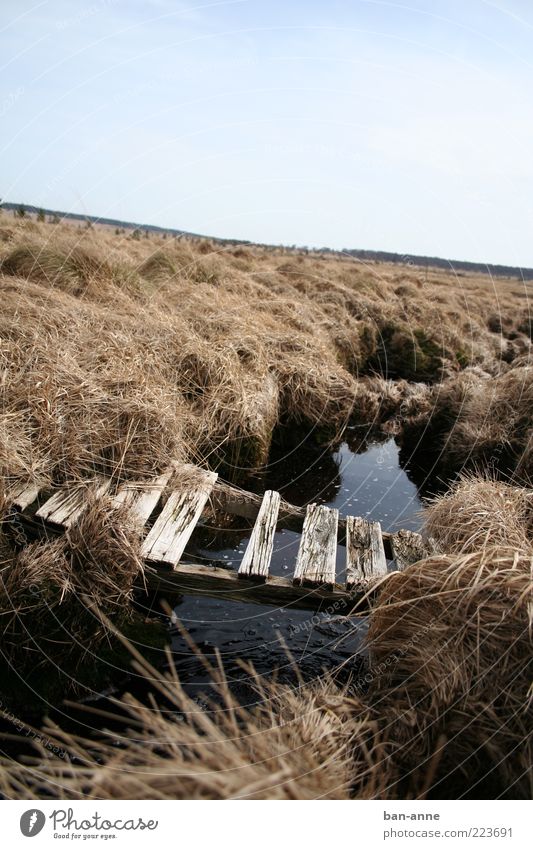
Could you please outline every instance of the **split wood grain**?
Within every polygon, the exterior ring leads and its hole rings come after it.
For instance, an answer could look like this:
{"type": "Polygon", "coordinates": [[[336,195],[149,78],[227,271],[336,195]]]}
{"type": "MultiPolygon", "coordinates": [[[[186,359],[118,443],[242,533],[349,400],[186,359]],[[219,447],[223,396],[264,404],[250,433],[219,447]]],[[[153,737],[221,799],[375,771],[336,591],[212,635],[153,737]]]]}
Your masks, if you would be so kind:
{"type": "Polygon", "coordinates": [[[346,585],[348,590],[353,588],[368,589],[374,582],[387,573],[387,564],[383,542],[381,527],[379,522],[370,522],[360,517],[347,516],[346,535],[346,585]]]}
{"type": "Polygon", "coordinates": [[[149,561],[166,564],[176,567],[199,519],[217,478],[216,473],[204,471],[197,478],[193,486],[173,491],[169,497],[163,509],[143,543],[142,554],[149,561]]]}
{"type": "Polygon", "coordinates": [[[36,516],[52,524],[70,528],[78,519],[87,507],[93,498],[99,498],[107,492],[111,484],[111,479],[98,476],[91,481],[80,483],[73,486],[65,486],[53,494],[36,512],[36,516]]]}
{"type": "Polygon", "coordinates": [[[426,544],[420,534],[404,529],[392,534],[391,541],[392,555],[398,570],[401,571],[411,564],[427,557],[430,552],[430,546],[426,544]]]}
{"type": "Polygon", "coordinates": [[[264,493],[263,500],[255,524],[239,569],[238,574],[240,578],[255,577],[264,579],[268,576],[272,554],[277,521],[281,499],[279,492],[269,490],[264,493]]]}
{"type": "Polygon", "coordinates": [[[122,485],[113,499],[113,504],[118,507],[123,506],[127,508],[135,523],[140,527],[144,527],[156,507],[169,480],[173,470],[169,469],[149,483],[145,482],[132,483],[128,482],[122,485]]]}
{"type": "Polygon", "coordinates": [[[7,500],[8,504],[23,510],[32,504],[36,500],[40,490],[42,487],[34,483],[21,483],[23,484],[18,484],[9,491],[7,495],[7,500]]]}
{"type": "Polygon", "coordinates": [[[338,510],[316,504],[312,504],[307,507],[293,580],[295,584],[333,586],[335,582],[335,577],[338,519],[339,515],[338,510]]]}

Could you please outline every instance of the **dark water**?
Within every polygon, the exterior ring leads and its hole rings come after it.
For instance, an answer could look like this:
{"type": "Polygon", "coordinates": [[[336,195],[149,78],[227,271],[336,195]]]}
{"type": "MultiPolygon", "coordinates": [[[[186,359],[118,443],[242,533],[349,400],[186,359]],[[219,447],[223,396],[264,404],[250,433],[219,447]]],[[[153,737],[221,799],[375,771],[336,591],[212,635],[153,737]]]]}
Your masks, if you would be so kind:
{"type": "MultiPolygon", "coordinates": [[[[288,649],[304,677],[309,679],[327,669],[341,667],[346,671],[356,669],[366,625],[365,617],[341,617],[333,611],[312,612],[187,596],[175,609],[175,614],[202,651],[207,655],[219,648],[228,677],[235,688],[246,687],[246,676],[240,669],[238,660],[251,661],[259,672],[286,680],[294,680],[288,649]]],[[[338,508],[341,515],[357,515],[381,522],[383,530],[419,529],[422,521],[423,506],[416,487],[399,464],[398,448],[392,439],[381,444],[371,444],[361,453],[354,453],[345,442],[336,453],[311,454],[303,467],[300,450],[298,461],[285,453],[278,461],[274,458],[258,489],[276,488],[287,501],[299,505],[315,502],[338,508]]],[[[223,531],[205,527],[193,538],[186,559],[216,559],[229,568],[238,570],[251,530],[244,520],[237,520],[241,523],[223,531]]],[[[205,689],[210,677],[177,631],[171,643],[180,678],[192,696],[205,689]]],[[[271,572],[276,575],[290,576],[294,567],[300,536],[292,531],[281,530],[276,533],[271,572]]],[[[342,580],[346,548],[339,546],[337,556],[337,580],[342,580]]]]}

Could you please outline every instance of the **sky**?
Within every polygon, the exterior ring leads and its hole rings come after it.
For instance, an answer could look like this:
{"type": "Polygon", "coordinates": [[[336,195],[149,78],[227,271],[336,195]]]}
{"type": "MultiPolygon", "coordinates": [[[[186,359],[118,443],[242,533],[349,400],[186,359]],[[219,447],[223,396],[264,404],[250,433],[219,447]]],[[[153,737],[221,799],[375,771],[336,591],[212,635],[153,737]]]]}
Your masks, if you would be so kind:
{"type": "Polygon", "coordinates": [[[266,243],[384,250],[533,267],[533,10],[532,0],[245,0],[85,0],[1,0],[0,11],[0,196],[3,200],[266,243]]]}

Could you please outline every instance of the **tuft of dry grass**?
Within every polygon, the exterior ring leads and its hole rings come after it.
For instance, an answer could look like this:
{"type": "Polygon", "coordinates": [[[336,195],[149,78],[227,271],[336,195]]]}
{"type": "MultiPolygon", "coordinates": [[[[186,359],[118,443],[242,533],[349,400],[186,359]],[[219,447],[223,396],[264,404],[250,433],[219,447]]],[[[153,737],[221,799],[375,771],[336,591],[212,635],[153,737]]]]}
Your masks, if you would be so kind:
{"type": "Polygon", "coordinates": [[[2,650],[4,661],[22,671],[35,669],[37,665],[57,663],[72,673],[88,651],[93,652],[109,635],[96,611],[112,616],[115,621],[124,624],[130,617],[134,582],[142,578],[144,566],[140,554],[140,538],[126,512],[112,509],[103,499],[89,507],[75,527],[64,537],[53,541],[30,543],[17,552],[11,549],[0,573],[0,618],[3,633],[2,650]]]}
{"type": "Polygon", "coordinates": [[[3,260],[0,265],[0,274],[22,278],[51,287],[56,287],[75,296],[83,295],[91,283],[100,279],[113,278],[117,271],[108,262],[105,256],[99,255],[95,248],[66,242],[58,241],[58,244],[50,245],[37,242],[26,242],[13,249],[3,260]]]}
{"type": "Polygon", "coordinates": [[[135,669],[155,683],[157,698],[167,706],[162,709],[153,698],[148,705],[129,695],[119,703],[126,716],[125,733],[110,732],[93,741],[63,732],[56,726],[48,726],[45,734],[69,755],[62,760],[44,753],[27,765],[3,762],[0,766],[0,791],[8,798],[35,798],[43,794],[68,799],[279,799],[350,798],[355,786],[361,789],[361,799],[380,795],[384,776],[375,765],[386,753],[377,726],[358,700],[337,687],[328,677],[319,683],[295,689],[258,678],[250,668],[259,699],[255,708],[245,710],[230,693],[222,671],[212,670],[221,702],[203,707],[187,696],[173,670],[164,676],[139,658],[135,669]]]}
{"type": "Polygon", "coordinates": [[[471,796],[530,798],[532,789],[530,771],[532,754],[531,677],[533,606],[533,549],[524,554],[500,545],[456,556],[436,556],[413,565],[403,573],[393,573],[385,583],[371,618],[369,639],[376,665],[383,669],[371,705],[387,720],[387,735],[399,744],[394,756],[403,773],[404,793],[418,793],[421,769],[433,761],[432,793],[444,797],[471,796]]]}
{"type": "Polygon", "coordinates": [[[492,467],[495,471],[513,477],[520,483],[533,480],[532,421],[531,412],[533,408],[533,367],[528,363],[510,367],[496,378],[479,371],[469,370],[453,380],[449,380],[431,390],[426,407],[409,417],[402,435],[403,444],[415,454],[431,454],[438,467],[448,473],[458,469],[492,467]]]}
{"type": "Polygon", "coordinates": [[[441,549],[448,553],[470,553],[497,546],[512,548],[519,552],[530,552],[533,547],[533,491],[522,487],[512,486],[495,480],[465,475],[446,494],[433,500],[426,511],[425,524],[427,533],[435,539],[441,549]]]}

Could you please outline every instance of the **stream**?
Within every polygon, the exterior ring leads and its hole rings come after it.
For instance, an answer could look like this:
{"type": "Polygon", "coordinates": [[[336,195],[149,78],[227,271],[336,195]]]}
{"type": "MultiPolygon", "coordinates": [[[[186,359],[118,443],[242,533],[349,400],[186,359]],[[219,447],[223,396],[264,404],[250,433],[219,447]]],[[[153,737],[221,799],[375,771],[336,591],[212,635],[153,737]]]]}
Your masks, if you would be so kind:
{"type": "MultiPolygon", "coordinates": [[[[317,613],[307,611],[188,596],[173,611],[192,639],[206,656],[212,656],[216,647],[220,651],[230,686],[248,703],[254,696],[247,688],[247,678],[239,664],[240,659],[253,663],[259,673],[293,683],[296,677],[287,649],[298,666],[300,674],[308,681],[325,670],[346,669],[348,660],[351,672],[363,663],[362,642],[366,627],[366,617],[343,617],[327,610],[317,613]]],[[[345,441],[337,451],[317,454],[302,468],[301,450],[293,458],[285,453],[279,460],[273,458],[258,490],[277,489],[288,502],[301,506],[315,501],[338,509],[341,515],[357,515],[381,522],[383,530],[394,531],[403,528],[419,530],[423,520],[423,504],[416,486],[399,463],[399,451],[394,439],[379,444],[371,442],[361,454],[353,451],[345,441]]],[[[219,561],[228,568],[238,569],[252,529],[242,520],[242,525],[222,532],[204,527],[202,531],[202,546],[186,553],[189,560],[208,558],[219,561]]],[[[209,682],[209,675],[176,629],[172,635],[172,651],[178,673],[189,695],[200,700],[209,682]]],[[[300,538],[296,532],[280,530],[276,533],[271,569],[273,575],[288,576],[294,566],[300,538]]],[[[345,547],[337,546],[337,580],[343,580],[345,547]]]]}

